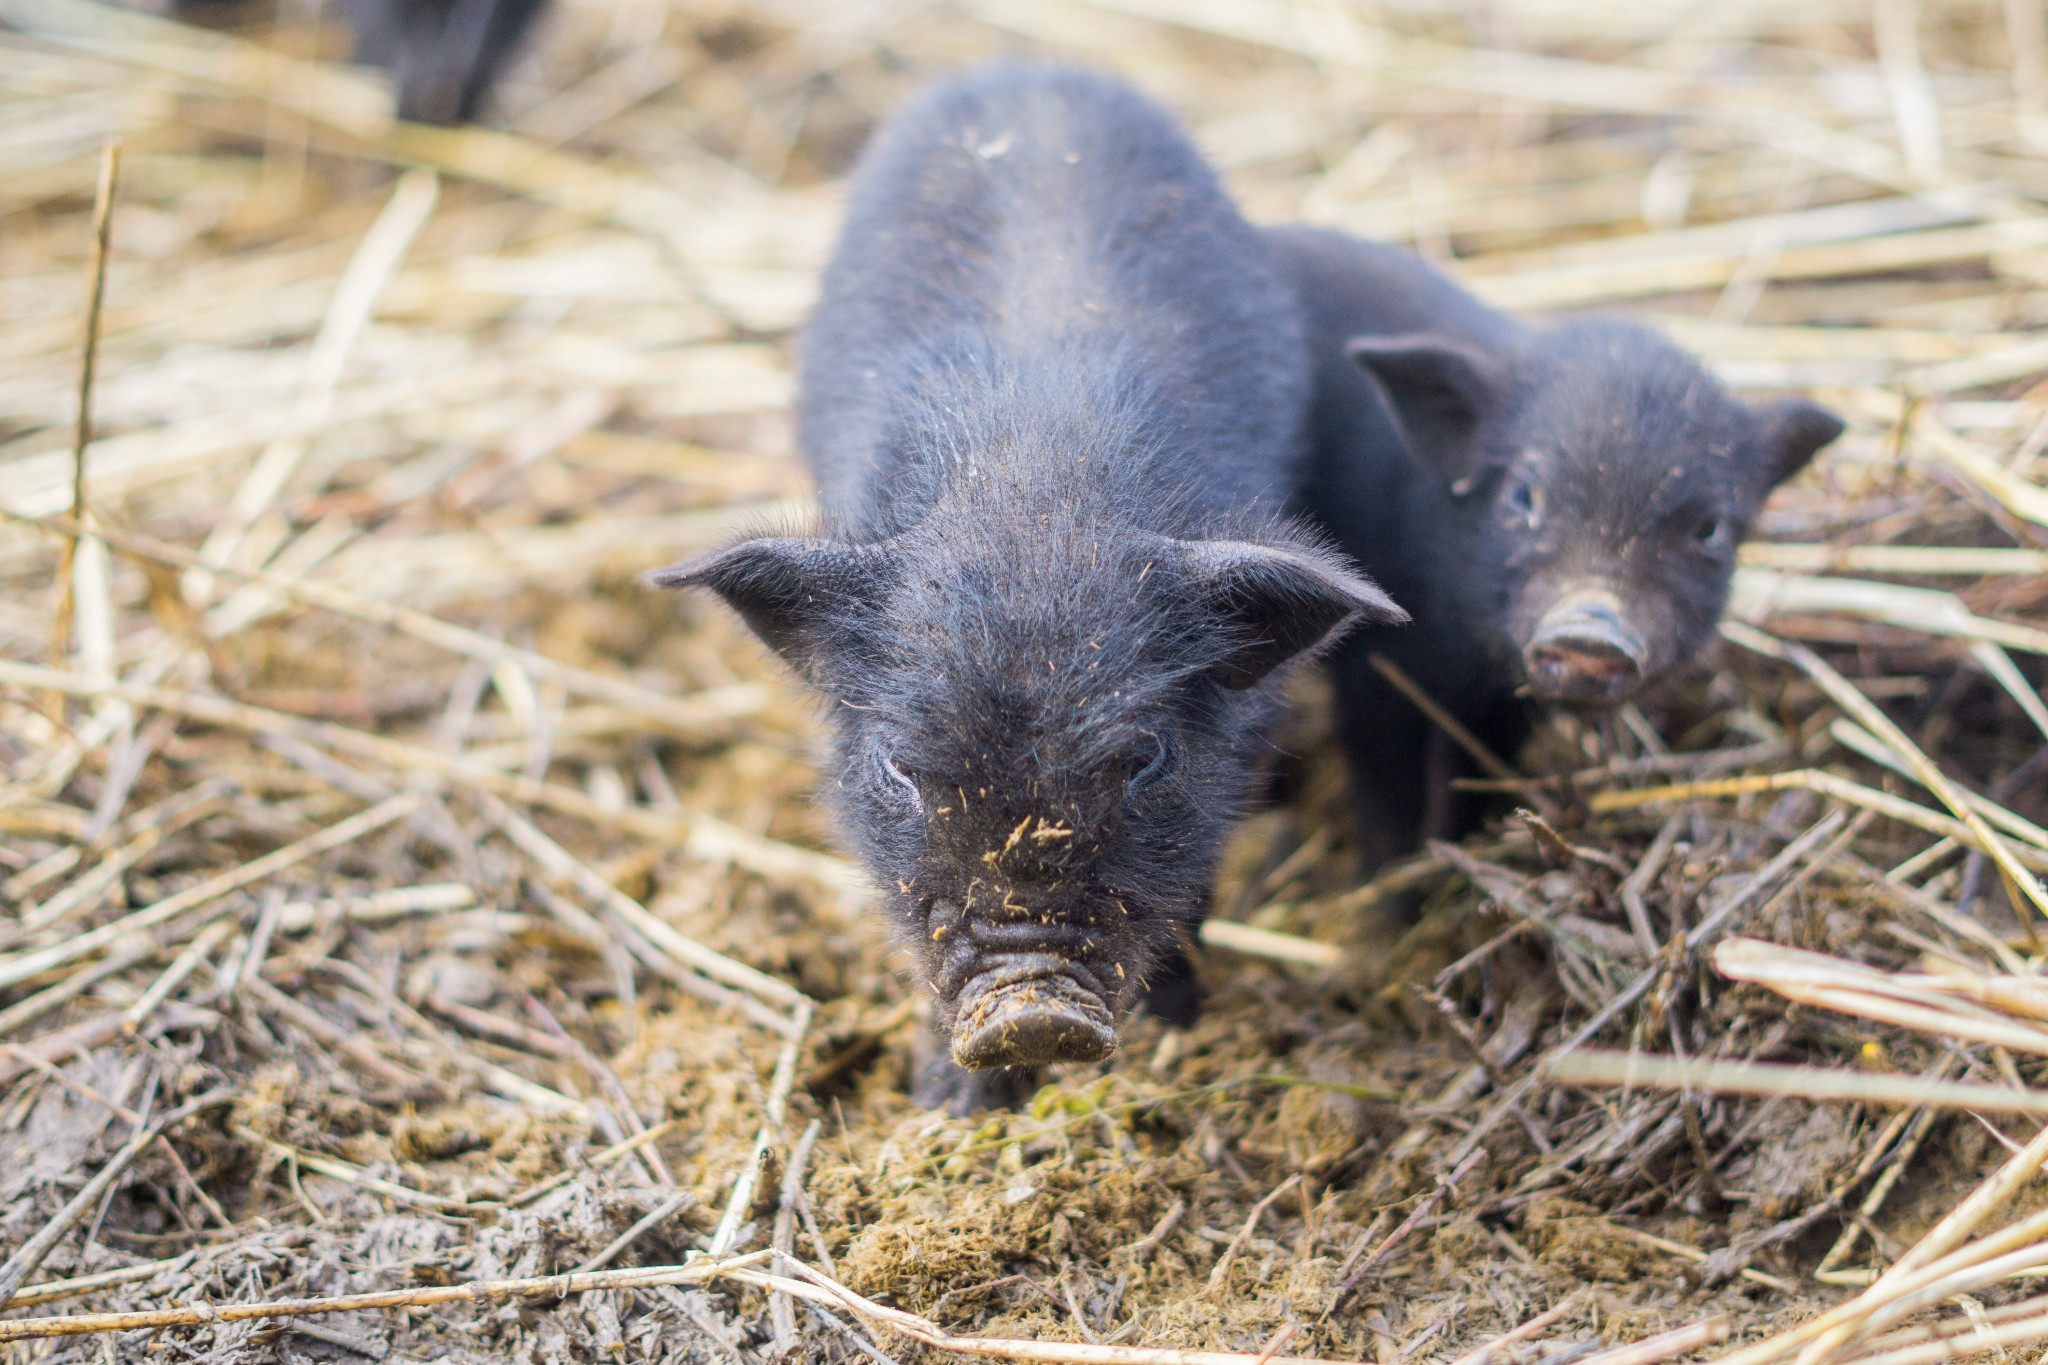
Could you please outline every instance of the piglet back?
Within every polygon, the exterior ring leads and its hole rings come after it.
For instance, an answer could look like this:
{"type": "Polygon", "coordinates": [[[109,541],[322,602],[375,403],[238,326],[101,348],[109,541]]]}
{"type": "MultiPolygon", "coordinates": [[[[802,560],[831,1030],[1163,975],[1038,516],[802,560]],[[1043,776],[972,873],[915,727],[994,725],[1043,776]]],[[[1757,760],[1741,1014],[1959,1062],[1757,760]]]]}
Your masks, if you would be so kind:
{"type": "Polygon", "coordinates": [[[1094,449],[1127,431],[1119,456],[1164,515],[1277,508],[1296,469],[1307,390],[1305,344],[1293,300],[1258,239],[1173,119],[1126,84],[1082,70],[999,63],[936,87],[893,117],[862,156],[840,245],[803,341],[799,431],[829,514],[858,537],[888,535],[917,518],[960,451],[993,449],[1018,436],[1042,440],[1063,424],[1094,449]]]}

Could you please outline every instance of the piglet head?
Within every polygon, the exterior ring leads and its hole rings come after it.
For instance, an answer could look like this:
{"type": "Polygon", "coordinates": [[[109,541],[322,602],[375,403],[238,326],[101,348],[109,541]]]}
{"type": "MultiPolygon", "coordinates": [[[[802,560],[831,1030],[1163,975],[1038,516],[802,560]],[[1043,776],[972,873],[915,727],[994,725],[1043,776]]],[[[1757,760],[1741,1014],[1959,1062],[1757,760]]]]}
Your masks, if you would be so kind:
{"type": "Polygon", "coordinates": [[[860,545],[826,538],[757,538],[653,576],[656,584],[712,588],[830,701],[835,728],[829,784],[845,830],[883,894],[950,1031],[952,1059],[969,1069],[1102,1059],[1115,1048],[1117,1020],[1154,966],[1200,914],[1221,842],[1256,772],[1261,682],[1354,618],[1404,619],[1393,602],[1326,552],[1276,533],[1272,543],[1178,540],[1144,530],[1047,513],[990,524],[938,514],[885,540],[860,545]]]}
{"type": "Polygon", "coordinates": [[[1413,458],[1440,477],[1472,529],[1466,600],[1537,696],[1596,708],[1619,704],[1695,657],[1707,642],[1725,602],[1738,546],[1773,487],[1797,472],[1843,429],[1840,420],[1804,398],[1751,406],[1735,399],[1692,360],[1646,327],[1596,319],[1528,333],[1517,348],[1499,354],[1444,336],[1366,337],[1353,342],[1348,353],[1379,383],[1402,427],[1413,458]]]}

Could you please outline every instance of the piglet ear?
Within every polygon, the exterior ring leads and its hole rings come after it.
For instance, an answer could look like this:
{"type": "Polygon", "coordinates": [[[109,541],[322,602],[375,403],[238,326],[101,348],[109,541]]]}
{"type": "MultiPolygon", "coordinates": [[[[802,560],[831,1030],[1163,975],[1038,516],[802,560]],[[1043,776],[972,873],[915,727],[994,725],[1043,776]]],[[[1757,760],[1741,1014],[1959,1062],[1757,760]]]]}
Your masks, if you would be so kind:
{"type": "Polygon", "coordinates": [[[1436,472],[1458,493],[1469,491],[1482,471],[1475,437],[1480,422],[1500,401],[1506,384],[1498,361],[1482,350],[1455,338],[1434,333],[1357,337],[1346,344],[1346,356],[1378,382],[1396,416],[1415,460],[1436,472]]]}
{"type": "Polygon", "coordinates": [[[1756,411],[1762,425],[1762,448],[1766,457],[1773,486],[1793,476],[1808,464],[1817,452],[1842,434],[1845,424],[1833,413],[1806,399],[1791,398],[1760,406],[1756,411]]]}
{"type": "Polygon", "coordinates": [[[821,539],[767,537],[748,540],[648,574],[643,581],[661,588],[706,587],[723,597],[763,642],[800,670],[813,661],[825,626],[843,623],[848,613],[873,600],[887,583],[887,553],[876,546],[844,545],[821,539]]]}
{"type": "Polygon", "coordinates": [[[1225,653],[1210,666],[1210,672],[1224,687],[1239,690],[1254,686],[1284,662],[1317,645],[1342,626],[1360,620],[1384,624],[1405,623],[1409,616],[1369,579],[1345,567],[1337,556],[1312,550],[1272,548],[1247,542],[1187,542],[1183,561],[1188,577],[1207,606],[1213,629],[1228,642],[1225,653]]]}

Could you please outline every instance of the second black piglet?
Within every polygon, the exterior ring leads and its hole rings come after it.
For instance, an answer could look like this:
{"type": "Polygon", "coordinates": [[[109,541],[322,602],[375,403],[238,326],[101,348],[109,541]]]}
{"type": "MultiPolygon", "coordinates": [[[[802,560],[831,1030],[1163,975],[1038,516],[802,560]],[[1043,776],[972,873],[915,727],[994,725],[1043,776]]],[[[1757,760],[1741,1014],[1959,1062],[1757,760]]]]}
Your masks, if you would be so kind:
{"type": "Polygon", "coordinates": [[[1369,662],[1381,652],[1490,747],[1511,757],[1530,732],[1524,697],[1585,707],[1614,707],[1692,661],[1711,637],[1728,592],[1738,547],[1772,488],[1799,470],[1843,429],[1839,419],[1804,398],[1751,406],[1734,398],[1693,360],[1647,327],[1620,320],[1580,320],[1537,329],[1490,308],[1409,252],[1324,230],[1280,227],[1267,232],[1307,316],[1318,389],[1311,426],[1316,451],[1301,506],[1415,617],[1412,627],[1355,631],[1333,653],[1340,721],[1369,865],[1406,853],[1426,837],[1455,837],[1472,829],[1484,807],[1449,786],[1470,764],[1369,662]]]}
{"type": "Polygon", "coordinates": [[[1014,1099],[1039,1064],[1107,1057],[1122,1013],[1150,986],[1155,1009],[1185,1016],[1194,1000],[1180,943],[1202,916],[1221,843],[1258,776],[1282,667],[1356,615],[1401,619],[1388,599],[1281,514],[1299,474],[1309,366],[1297,310],[1267,251],[1171,119],[1124,85],[1082,72],[1009,65],[945,83],[893,117],[863,155],[840,243],[803,341],[798,428],[826,513],[811,535],[753,538],[655,577],[714,590],[827,698],[835,733],[825,786],[934,998],[944,1055],[921,1078],[920,1098],[960,1109],[1014,1099]]]}

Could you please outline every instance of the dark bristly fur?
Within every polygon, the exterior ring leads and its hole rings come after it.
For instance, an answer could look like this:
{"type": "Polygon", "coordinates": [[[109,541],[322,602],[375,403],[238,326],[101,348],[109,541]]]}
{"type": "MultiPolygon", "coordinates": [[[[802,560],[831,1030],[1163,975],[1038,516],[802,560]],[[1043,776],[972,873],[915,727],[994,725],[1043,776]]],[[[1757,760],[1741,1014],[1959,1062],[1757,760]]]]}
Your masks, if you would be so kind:
{"type": "Polygon", "coordinates": [[[1472,829],[1483,808],[1450,792],[1448,780],[1465,762],[1368,661],[1383,652],[1492,747],[1511,756],[1529,732],[1521,691],[1568,703],[1613,706],[1691,662],[1709,639],[1726,597],[1736,549],[1771,490],[1841,432],[1840,420],[1802,398],[1753,407],[1735,400],[1694,361],[1647,328],[1620,320],[1588,320],[1535,329],[1487,307],[1410,253],[1319,229],[1282,228],[1267,234],[1307,314],[1316,381],[1312,471],[1300,505],[1415,617],[1406,630],[1368,628],[1349,635],[1332,656],[1361,832],[1373,863],[1410,851],[1424,836],[1455,837],[1472,829]]]}
{"type": "Polygon", "coordinates": [[[1220,843],[1254,781],[1281,667],[1357,614],[1399,620],[1397,607],[1281,514],[1298,473],[1308,367],[1296,309],[1263,247],[1170,119],[1126,86],[1090,73],[1000,65],[939,86],[879,131],[859,168],[844,233],[804,340],[799,428],[826,514],[815,536],[755,539],[657,576],[658,583],[712,587],[831,701],[836,732],[829,785],[845,827],[915,954],[954,1054],[926,1071],[922,1097],[961,1108],[1013,1094],[1034,1063],[1103,1056],[1116,1018],[1149,979],[1183,1011],[1193,1003],[1179,944],[1201,916],[1220,843]]]}

